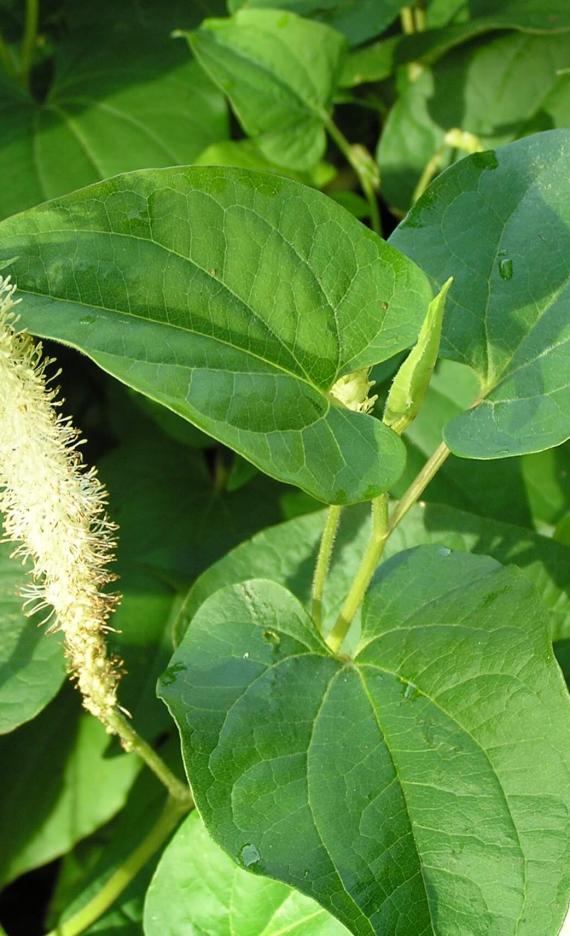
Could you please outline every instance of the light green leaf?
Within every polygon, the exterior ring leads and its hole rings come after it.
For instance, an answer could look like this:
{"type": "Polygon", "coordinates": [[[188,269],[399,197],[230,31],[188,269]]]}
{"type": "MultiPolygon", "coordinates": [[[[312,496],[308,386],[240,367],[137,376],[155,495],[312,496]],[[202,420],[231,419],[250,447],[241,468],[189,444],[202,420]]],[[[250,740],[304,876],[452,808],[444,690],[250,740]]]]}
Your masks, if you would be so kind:
{"type": "Polygon", "coordinates": [[[112,758],[104,757],[110,738],[97,720],[81,711],[78,694],[69,688],[61,694],[33,721],[0,740],[0,760],[2,764],[2,778],[0,784],[0,882],[5,884],[27,871],[47,863],[67,852],[77,842],[105,823],[121,809],[141,764],[135,754],[122,754],[112,758]]]}
{"type": "Polygon", "coordinates": [[[344,33],[351,45],[357,45],[379,34],[391,24],[404,4],[399,0],[228,0],[228,8],[232,13],[243,8],[260,9],[275,7],[319,20],[344,33]]]}
{"type": "Polygon", "coordinates": [[[414,421],[425,399],[439,352],[446,296],[453,281],[451,276],[443,285],[436,297],[430,303],[416,343],[398,370],[394,378],[386,401],[383,420],[400,435],[414,421]]]}
{"type": "Polygon", "coordinates": [[[10,268],[22,296],[21,321],[32,333],[58,340],[82,350],[112,375],[177,412],[273,476],[296,485],[324,501],[342,503],[367,500],[389,487],[403,471],[404,447],[396,435],[371,416],[347,410],[330,397],[338,377],[388,358],[414,342],[432,294],[423,272],[324,195],[278,176],[233,169],[177,168],[126,174],[0,223],[0,258],[19,258],[10,268]]]}
{"type": "Polygon", "coordinates": [[[181,731],[185,763],[200,812],[210,833],[235,859],[253,871],[280,879],[313,897],[355,933],[418,936],[457,932],[527,936],[559,931],[570,895],[569,850],[570,703],[544,628],[545,612],[527,580],[516,569],[503,569],[491,559],[427,547],[404,554],[385,566],[364,607],[362,638],[353,660],[333,657],[314,632],[312,623],[297,600],[280,586],[259,580],[221,590],[201,606],[159,687],[181,731]]]}
{"type": "Polygon", "coordinates": [[[443,433],[447,444],[459,455],[472,458],[490,458],[541,451],[570,438],[570,327],[568,283],[570,279],[570,204],[567,181],[570,168],[570,130],[558,130],[533,136],[494,152],[482,153],[466,158],[437,179],[392,237],[394,244],[414,258],[439,286],[452,274],[455,279],[444,325],[442,353],[472,366],[481,379],[481,403],[450,422],[443,433]]]}
{"type": "Polygon", "coordinates": [[[243,936],[279,936],[286,933],[298,936],[341,936],[348,931],[313,901],[283,884],[258,877],[240,869],[210,837],[198,815],[194,812],[185,820],[164,852],[147,893],[144,914],[144,931],[147,936],[186,936],[190,933],[199,933],[203,936],[229,936],[233,933],[243,936]]]}
{"type": "Polygon", "coordinates": [[[499,146],[535,131],[568,126],[570,122],[570,75],[559,72],[566,67],[570,56],[570,41],[567,35],[536,36],[510,33],[483,42],[477,41],[462,46],[439,61],[431,71],[426,70],[405,88],[391,111],[379,144],[378,155],[383,181],[383,191],[389,203],[402,212],[409,208],[414,190],[427,163],[436,153],[441,152],[441,169],[453,158],[463,158],[466,153],[445,146],[445,134],[458,127],[475,135],[486,149],[499,146]]]}
{"type": "Polygon", "coordinates": [[[0,218],[38,203],[122,171],[192,162],[205,146],[227,136],[227,117],[223,98],[180,44],[171,40],[170,31],[174,26],[191,25],[200,18],[188,13],[188,4],[179,3],[167,13],[149,0],[129,4],[118,19],[114,3],[97,4],[95,19],[89,3],[57,48],[54,77],[44,102],[38,103],[14,83],[0,76],[0,118],[2,125],[2,146],[0,152],[0,218]]]}
{"type": "Polygon", "coordinates": [[[322,24],[302,19],[294,14],[277,10],[248,10],[240,10],[232,19],[206,20],[200,29],[187,35],[190,45],[198,60],[218,86],[227,94],[243,128],[272,163],[294,170],[305,171],[312,169],[324,154],[326,143],[325,126],[345,48],[345,41],[341,34],[322,24]]]}
{"type": "Polygon", "coordinates": [[[279,167],[267,159],[253,141],[248,139],[236,140],[226,140],[207,147],[194,162],[195,165],[206,166],[228,166],[253,170],[277,172],[288,176],[306,184],[322,189],[336,177],[336,170],[332,164],[325,162],[320,162],[309,172],[297,172],[279,167]]]}
{"type": "Polygon", "coordinates": [[[12,543],[0,543],[0,734],[7,733],[37,715],[56,694],[65,676],[65,668],[62,645],[58,635],[46,635],[46,627],[40,627],[38,618],[25,617],[22,605],[21,590],[29,579],[29,573],[18,560],[11,557],[14,547],[12,543]]]}

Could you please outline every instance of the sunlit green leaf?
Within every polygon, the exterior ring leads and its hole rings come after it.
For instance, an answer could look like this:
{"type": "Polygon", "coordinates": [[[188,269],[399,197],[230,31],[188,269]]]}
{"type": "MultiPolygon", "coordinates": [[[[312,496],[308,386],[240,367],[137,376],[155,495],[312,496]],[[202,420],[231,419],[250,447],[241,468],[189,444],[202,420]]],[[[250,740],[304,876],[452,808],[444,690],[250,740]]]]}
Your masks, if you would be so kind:
{"type": "Polygon", "coordinates": [[[292,13],[276,10],[257,10],[243,9],[230,19],[206,20],[199,30],[188,34],[190,45],[198,60],[218,86],[227,94],[244,129],[271,162],[295,170],[311,170],[323,156],[326,144],[325,125],[346,45],[341,34],[322,24],[303,19],[292,13]]]}
{"type": "Polygon", "coordinates": [[[330,393],[338,377],[388,358],[413,343],[431,297],[427,280],[418,268],[328,198],[298,183],[275,176],[233,169],[178,168],[127,174],[4,221],[0,226],[0,258],[19,257],[10,267],[22,298],[21,321],[32,333],[62,341],[83,351],[108,372],[176,412],[231,447],[268,474],[299,486],[324,501],[343,503],[369,499],[390,486],[402,472],[405,452],[398,437],[373,417],[346,409],[330,393]]]}

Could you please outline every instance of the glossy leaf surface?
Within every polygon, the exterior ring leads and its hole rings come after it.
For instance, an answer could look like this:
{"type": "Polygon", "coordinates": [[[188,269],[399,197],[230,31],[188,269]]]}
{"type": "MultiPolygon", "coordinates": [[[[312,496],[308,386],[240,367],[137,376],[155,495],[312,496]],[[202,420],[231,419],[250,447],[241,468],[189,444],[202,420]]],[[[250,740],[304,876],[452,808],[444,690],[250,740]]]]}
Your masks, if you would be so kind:
{"type": "Polygon", "coordinates": [[[368,499],[390,486],[403,471],[404,449],[398,437],[374,418],[345,408],[331,399],[330,391],[339,376],[388,358],[414,341],[432,294],[422,271],[326,197],[293,181],[243,170],[194,168],[148,171],[124,175],[7,220],[0,225],[0,258],[18,258],[10,267],[22,298],[21,321],[32,333],[62,341],[83,351],[110,373],[178,413],[250,460],[266,473],[299,486],[324,501],[344,503],[368,499]]]}
{"type": "Polygon", "coordinates": [[[279,878],[312,896],[357,934],[396,932],[412,936],[453,931],[458,922],[473,934],[556,932],[565,914],[570,882],[564,859],[568,850],[568,698],[544,628],[544,613],[531,586],[517,570],[504,570],[492,560],[428,547],[404,554],[384,568],[365,605],[361,640],[353,660],[331,656],[296,599],[281,587],[259,580],[220,590],[201,607],[163,678],[160,691],[180,726],[186,766],[202,816],[212,836],[248,869],[279,878]]]}

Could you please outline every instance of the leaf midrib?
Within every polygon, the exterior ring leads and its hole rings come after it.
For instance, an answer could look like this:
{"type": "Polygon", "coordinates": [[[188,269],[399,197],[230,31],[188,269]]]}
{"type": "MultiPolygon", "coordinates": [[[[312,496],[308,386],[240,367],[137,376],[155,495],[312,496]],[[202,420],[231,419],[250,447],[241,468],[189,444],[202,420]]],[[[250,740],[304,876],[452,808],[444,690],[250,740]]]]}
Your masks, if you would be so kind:
{"type": "MultiPolygon", "coordinates": [[[[186,257],[150,238],[143,238],[136,235],[90,229],[73,231],[74,236],[81,234],[109,237],[121,237],[140,241],[146,244],[152,244],[158,248],[188,263],[203,273],[206,277],[224,288],[240,305],[247,313],[252,314],[262,327],[291,357],[298,365],[301,373],[288,370],[284,365],[268,360],[257,353],[238,345],[234,345],[218,336],[203,333],[194,328],[188,328],[169,321],[158,320],[133,312],[99,305],[38,292],[22,287],[20,291],[56,302],[63,302],[100,310],[109,313],[128,316],[157,325],[179,329],[187,334],[195,334],[205,338],[211,338],[225,344],[232,349],[252,356],[261,362],[305,383],[322,396],[326,396],[324,389],[315,384],[287,345],[254,310],[223,281],[214,276],[191,258],[186,257]]],[[[70,235],[70,230],[51,229],[46,232],[27,232],[27,236],[40,237],[45,234],[57,234],[70,235]]],[[[329,383],[329,390],[334,380],[329,383]]],[[[338,363],[335,378],[338,374],[338,363]]]]}

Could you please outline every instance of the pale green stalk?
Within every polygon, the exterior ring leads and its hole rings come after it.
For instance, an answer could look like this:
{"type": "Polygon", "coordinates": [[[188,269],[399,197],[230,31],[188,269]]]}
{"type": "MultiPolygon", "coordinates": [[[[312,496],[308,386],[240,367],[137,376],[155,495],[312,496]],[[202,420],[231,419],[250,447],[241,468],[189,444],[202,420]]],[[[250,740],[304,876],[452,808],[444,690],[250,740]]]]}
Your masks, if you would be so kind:
{"type": "Polygon", "coordinates": [[[370,172],[366,168],[372,158],[370,154],[366,154],[368,158],[366,160],[362,158],[364,151],[362,147],[358,147],[351,144],[331,118],[327,114],[323,114],[328,132],[355,172],[359,180],[360,185],[368,203],[372,228],[378,235],[382,237],[382,227],[376,190],[380,181],[373,182],[370,172]]]}
{"type": "Polygon", "coordinates": [[[337,653],[340,649],[356,613],[361,604],[381,557],[389,534],[388,511],[388,494],[383,494],[372,501],[372,529],[369,543],[351,587],[343,605],[339,616],[332,630],[327,639],[327,644],[333,653],[337,653]]]}
{"type": "Polygon", "coordinates": [[[328,509],[319,549],[313,582],[312,595],[312,617],[319,631],[322,630],[322,616],[324,588],[329,567],[334,543],[340,519],[342,508],[338,505],[331,505],[328,509]]]}

